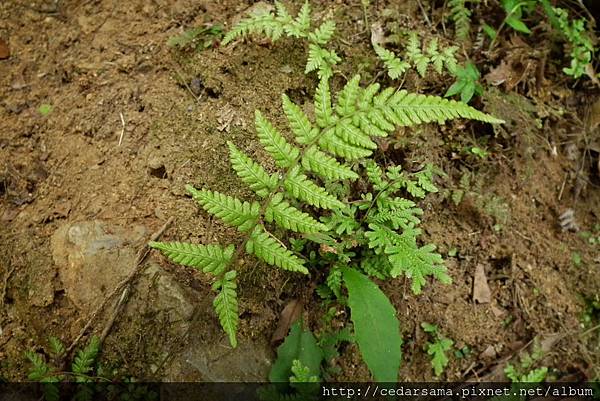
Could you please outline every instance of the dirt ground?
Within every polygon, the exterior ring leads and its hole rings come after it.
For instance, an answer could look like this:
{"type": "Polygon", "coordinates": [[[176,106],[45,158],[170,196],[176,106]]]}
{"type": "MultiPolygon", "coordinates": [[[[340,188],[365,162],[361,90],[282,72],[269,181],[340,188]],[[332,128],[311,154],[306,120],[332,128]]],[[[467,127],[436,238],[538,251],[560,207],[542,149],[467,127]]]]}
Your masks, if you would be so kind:
{"type": "MultiPolygon", "coordinates": [[[[167,39],[192,27],[222,25],[227,30],[234,18],[252,5],[250,1],[155,0],[151,1],[0,1],[0,38],[7,43],[11,54],[0,62],[0,380],[23,380],[30,366],[23,355],[28,348],[47,353],[49,334],[70,345],[87,322],[91,314],[73,303],[57,270],[51,238],[60,227],[77,222],[94,220],[121,227],[144,226],[148,234],[156,231],[170,218],[175,219],[161,239],[209,243],[238,236],[200,211],[185,193],[184,185],[205,186],[241,196],[249,195],[229,167],[226,141],[232,141],[268,165],[267,155],[254,143],[253,115],[257,107],[275,123],[284,126],[279,99],[283,92],[299,103],[310,102],[316,85],[315,76],[304,75],[305,47],[291,41],[256,41],[225,47],[212,43],[205,49],[177,49],[167,46],[167,39]],[[39,111],[41,105],[52,105],[49,113],[39,111]]],[[[503,61],[521,64],[521,72],[512,87],[484,84],[487,92],[473,105],[508,122],[496,127],[462,121],[400,130],[379,149],[377,159],[412,170],[425,162],[437,164],[448,176],[438,182],[443,190],[424,200],[424,241],[438,244],[454,284],[430,283],[421,296],[413,296],[405,280],[388,281],[382,287],[396,306],[404,339],[403,360],[400,377],[408,381],[435,380],[424,346],[428,340],[419,325],[423,322],[435,323],[466,355],[451,358],[444,380],[494,378],[494,368],[530,350],[535,338],[545,351],[537,366],[549,366],[553,378],[600,380],[600,337],[597,330],[585,331],[598,323],[598,310],[590,306],[600,295],[600,245],[592,246],[580,234],[600,223],[600,170],[599,90],[588,80],[571,81],[561,71],[564,54],[547,37],[510,39],[508,34],[490,54],[474,45],[470,50],[484,76],[503,61]],[[473,301],[474,272],[483,269],[491,290],[491,304],[473,301]],[[570,208],[578,231],[562,229],[558,218],[570,208]],[[463,150],[483,143],[490,155],[482,159],[463,150]],[[457,205],[451,198],[459,193],[463,196],[457,205]]],[[[120,371],[120,377],[198,379],[207,377],[168,374],[171,358],[162,364],[151,359],[166,349],[176,355],[190,337],[173,338],[152,315],[134,313],[118,317],[103,346],[102,361],[120,371]]],[[[306,292],[306,282],[253,262],[240,278],[240,338],[247,343],[267,343],[276,327],[280,311],[291,298],[303,297],[313,311],[320,308],[317,295],[306,292]]],[[[311,2],[318,18],[328,16],[339,22],[334,46],[344,60],[332,83],[339,89],[348,77],[361,72],[365,84],[375,79],[391,85],[370,47],[370,29],[366,29],[360,1],[311,2]]],[[[396,2],[372,1],[369,19],[430,34],[443,34],[440,1],[396,2]],[[430,11],[426,22],[418,3],[430,11]]],[[[191,294],[192,304],[210,305],[210,280],[192,270],[170,264],[156,252],[149,257],[191,294]]],[[[369,380],[369,374],[354,344],[343,347],[334,380],[369,380]]],[[[213,313],[188,316],[209,348],[227,344],[213,313]]],[[[410,75],[403,85],[409,90],[441,95],[452,82],[410,75]]],[[[85,334],[100,333],[109,316],[103,313],[85,334]]],[[[310,323],[318,331],[320,323],[316,315],[310,323]]]]}

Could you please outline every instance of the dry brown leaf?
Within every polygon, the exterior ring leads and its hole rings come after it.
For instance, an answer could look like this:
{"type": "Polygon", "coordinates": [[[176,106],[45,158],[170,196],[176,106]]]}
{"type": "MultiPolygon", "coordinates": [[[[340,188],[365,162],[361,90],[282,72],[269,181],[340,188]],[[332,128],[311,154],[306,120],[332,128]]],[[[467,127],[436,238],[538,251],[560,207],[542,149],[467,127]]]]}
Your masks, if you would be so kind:
{"type": "Polygon", "coordinates": [[[0,39],[0,60],[9,58],[10,56],[10,51],[8,46],[6,42],[2,39],[0,39]]]}
{"type": "Polygon", "coordinates": [[[285,306],[281,313],[277,328],[274,332],[271,341],[272,343],[276,343],[283,340],[288,333],[292,325],[301,315],[303,308],[303,303],[297,299],[293,299],[285,306]]]}
{"type": "Polygon", "coordinates": [[[371,25],[371,42],[373,45],[377,45],[382,46],[385,42],[384,30],[382,25],[381,22],[376,22],[371,25]]]}
{"type": "Polygon", "coordinates": [[[491,291],[487,283],[487,279],[483,265],[478,264],[475,273],[474,277],[473,294],[473,300],[479,303],[490,303],[491,299],[491,291]]]}

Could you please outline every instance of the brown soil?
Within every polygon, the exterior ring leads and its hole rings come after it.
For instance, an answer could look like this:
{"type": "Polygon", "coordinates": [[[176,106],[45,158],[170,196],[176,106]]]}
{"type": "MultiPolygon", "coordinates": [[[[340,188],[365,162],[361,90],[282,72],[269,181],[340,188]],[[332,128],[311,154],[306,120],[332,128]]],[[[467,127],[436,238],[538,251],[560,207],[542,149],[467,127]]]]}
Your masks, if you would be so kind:
{"type": "MultiPolygon", "coordinates": [[[[152,233],[172,216],[175,222],[162,238],[182,241],[211,242],[240,237],[199,211],[183,190],[185,184],[215,188],[233,195],[249,195],[229,168],[226,141],[231,141],[269,166],[270,161],[254,140],[253,117],[256,107],[280,126],[285,124],[279,101],[282,92],[301,103],[310,101],[316,79],[304,74],[305,48],[286,39],[273,44],[259,41],[235,46],[182,51],[166,47],[167,39],[190,27],[227,23],[250,5],[240,1],[21,1],[9,0],[0,3],[0,39],[6,42],[11,53],[0,65],[0,379],[25,379],[29,366],[23,354],[26,349],[42,349],[51,333],[70,344],[87,320],[65,296],[52,259],[50,236],[65,222],[99,219],[126,226],[143,225],[152,233]],[[53,105],[46,117],[38,111],[41,104],[53,105]]],[[[600,293],[600,253],[574,232],[562,231],[557,217],[571,207],[581,230],[590,231],[600,220],[599,128],[590,127],[590,111],[597,95],[589,82],[574,84],[561,73],[560,66],[548,63],[542,75],[531,73],[510,91],[491,89],[474,105],[508,121],[498,128],[463,122],[401,130],[382,149],[377,158],[412,169],[427,161],[438,165],[449,177],[439,182],[444,190],[425,199],[424,241],[436,243],[444,256],[454,284],[429,283],[422,295],[413,296],[408,283],[398,279],[381,285],[396,305],[405,341],[401,377],[410,381],[434,379],[424,347],[428,339],[420,328],[421,322],[433,323],[460,348],[469,346],[471,353],[463,358],[452,357],[445,378],[452,380],[485,376],[496,364],[518,354],[532,339],[561,335],[546,351],[542,364],[553,368],[555,377],[600,379],[597,331],[584,336],[581,321],[588,302],[600,293]],[[492,293],[492,304],[477,304],[471,296],[476,266],[483,264],[492,293]],[[462,150],[486,139],[490,156],[482,160],[462,150]],[[465,173],[472,178],[458,207],[451,199],[465,173]],[[581,264],[571,262],[574,251],[581,255],[581,264]],[[456,256],[445,256],[455,247],[456,256]]],[[[306,282],[252,261],[240,280],[240,338],[270,338],[284,304],[303,293],[306,282]]],[[[364,82],[386,79],[370,48],[360,2],[313,2],[318,17],[329,15],[338,22],[338,39],[333,43],[344,60],[333,84],[337,90],[349,76],[360,71],[364,82]]],[[[153,377],[145,363],[145,354],[122,328],[109,336],[102,357],[141,379],[153,377]]],[[[336,380],[368,380],[369,374],[355,346],[346,346],[337,361],[336,380]]],[[[152,258],[198,292],[198,299],[211,297],[209,281],[154,254],[152,258]]],[[[398,11],[400,26],[433,34],[415,1],[398,11]]],[[[419,80],[415,74],[405,81],[406,89],[440,95],[451,82],[419,80]]],[[[489,71],[512,51],[508,41],[491,55],[474,50],[474,57],[489,71]]],[[[370,18],[385,20],[383,11],[396,2],[373,2],[370,18]]],[[[319,310],[318,298],[310,294],[311,310],[319,310]]],[[[317,315],[310,317],[315,330],[319,325],[317,315]]],[[[439,6],[430,18],[440,21],[439,6]]]]}

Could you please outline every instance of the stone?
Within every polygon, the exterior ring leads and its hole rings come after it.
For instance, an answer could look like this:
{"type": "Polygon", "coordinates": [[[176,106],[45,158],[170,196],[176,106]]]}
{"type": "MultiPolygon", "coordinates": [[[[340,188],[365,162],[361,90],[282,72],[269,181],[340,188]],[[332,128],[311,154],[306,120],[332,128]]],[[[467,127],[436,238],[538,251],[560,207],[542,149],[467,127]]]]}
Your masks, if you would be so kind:
{"type": "Polygon", "coordinates": [[[53,260],[58,269],[58,273],[67,297],[83,312],[89,313],[131,272],[134,266],[137,249],[143,244],[147,232],[144,227],[138,226],[131,228],[124,228],[95,220],[66,224],[59,228],[52,237],[51,244],[53,260]]]}

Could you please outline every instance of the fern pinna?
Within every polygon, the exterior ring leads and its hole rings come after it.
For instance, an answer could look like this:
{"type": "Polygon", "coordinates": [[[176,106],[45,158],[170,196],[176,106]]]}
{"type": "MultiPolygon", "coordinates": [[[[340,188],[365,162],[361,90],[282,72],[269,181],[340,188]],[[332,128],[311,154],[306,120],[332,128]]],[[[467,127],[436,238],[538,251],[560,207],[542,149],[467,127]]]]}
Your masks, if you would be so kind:
{"type": "Polygon", "coordinates": [[[284,35],[289,37],[307,39],[309,44],[308,57],[305,73],[316,71],[319,78],[331,77],[333,73],[332,67],[342,60],[334,50],[329,50],[324,48],[335,32],[335,22],[329,20],[324,22],[312,32],[311,29],[311,12],[309,3],[306,1],[294,19],[282,3],[275,1],[275,15],[270,9],[266,7],[256,11],[247,18],[241,21],[231,30],[227,33],[222,42],[225,45],[239,38],[252,34],[263,34],[273,41],[277,41],[284,35]]]}
{"type": "MultiPolygon", "coordinates": [[[[215,191],[187,186],[187,190],[203,209],[246,234],[245,243],[238,245],[203,245],[174,242],[153,242],[149,245],[160,250],[174,262],[193,267],[215,276],[216,282],[213,288],[217,293],[214,303],[221,324],[233,347],[237,345],[238,307],[236,288],[236,258],[244,251],[273,266],[302,274],[309,274],[305,259],[288,249],[282,240],[275,237],[269,227],[273,225],[305,235],[328,232],[331,228],[294,204],[307,205],[339,215],[349,208],[346,199],[339,199],[327,191],[319,182],[340,182],[359,178],[351,163],[369,157],[377,147],[372,137],[384,137],[400,126],[409,126],[431,122],[442,123],[453,118],[469,118],[491,123],[502,122],[465,104],[432,96],[412,94],[392,88],[381,90],[377,83],[361,88],[359,76],[354,76],[337,95],[337,103],[332,103],[328,78],[321,79],[314,97],[314,122],[286,96],[282,96],[283,109],[296,142],[292,144],[257,110],[255,114],[255,125],[259,140],[279,168],[280,173],[270,174],[258,163],[245,154],[232,143],[228,143],[232,167],[238,175],[257,195],[257,200],[246,201],[215,191]]],[[[387,257],[393,266],[388,273],[394,277],[402,273],[413,279],[413,289],[418,293],[427,274],[446,279],[437,257],[429,255],[431,250],[416,247],[414,228],[409,221],[414,217],[403,220],[400,215],[410,209],[411,204],[392,204],[377,215],[369,216],[370,231],[369,238],[371,248],[387,257]],[[396,234],[393,228],[403,228],[406,232],[413,230],[412,235],[396,234]]],[[[387,172],[395,180],[394,173],[387,172]]]]}

